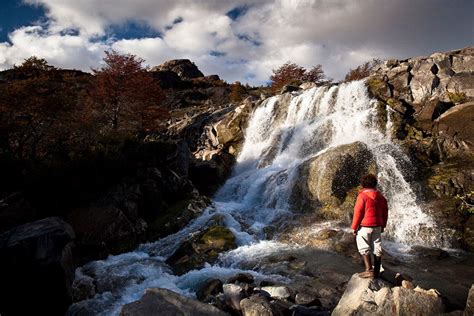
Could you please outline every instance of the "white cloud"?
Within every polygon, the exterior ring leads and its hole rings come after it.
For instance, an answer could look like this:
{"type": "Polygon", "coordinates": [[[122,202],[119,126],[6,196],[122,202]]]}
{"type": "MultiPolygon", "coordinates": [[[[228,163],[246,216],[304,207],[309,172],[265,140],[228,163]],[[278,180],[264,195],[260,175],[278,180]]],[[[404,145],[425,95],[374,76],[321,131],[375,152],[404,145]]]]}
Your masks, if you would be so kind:
{"type": "Polygon", "coordinates": [[[73,1],[55,0],[24,0],[30,4],[44,6],[48,23],[42,26],[25,26],[10,33],[10,43],[0,43],[0,68],[6,68],[33,54],[47,59],[51,64],[88,70],[92,66],[98,66],[105,49],[113,48],[121,52],[133,53],[145,59],[152,66],[173,58],[190,58],[207,74],[216,73],[228,81],[251,79],[250,83],[261,84],[269,78],[272,69],[289,60],[308,67],[321,63],[329,76],[339,79],[351,68],[374,57],[407,57],[463,47],[474,44],[474,1],[466,0],[445,1],[441,0],[369,0],[363,1],[337,0],[316,0],[308,1],[286,0],[231,0],[227,1],[215,0],[204,1],[176,0],[151,1],[145,0],[77,0],[73,1]],[[112,27],[123,25],[131,21],[143,23],[163,35],[155,38],[120,39],[120,35],[111,34],[112,27]],[[245,8],[246,13],[233,20],[225,14],[236,7],[245,8]],[[78,30],[76,35],[67,34],[66,30],[78,30]],[[180,23],[172,23],[178,18],[182,19],[180,23]]]}

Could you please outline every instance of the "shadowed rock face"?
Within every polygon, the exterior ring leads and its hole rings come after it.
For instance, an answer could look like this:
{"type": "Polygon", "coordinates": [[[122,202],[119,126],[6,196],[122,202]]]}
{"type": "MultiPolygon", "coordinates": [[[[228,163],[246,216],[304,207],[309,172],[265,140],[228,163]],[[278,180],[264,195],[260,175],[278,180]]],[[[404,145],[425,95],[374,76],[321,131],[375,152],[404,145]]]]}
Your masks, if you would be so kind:
{"type": "Polygon", "coordinates": [[[71,301],[71,286],[74,276],[75,265],[73,255],[74,241],[75,235],[70,225],[56,217],[52,217],[19,226],[0,235],[0,277],[1,281],[0,294],[2,298],[0,304],[1,312],[7,314],[19,314],[44,313],[52,315],[57,314],[63,314],[71,301]],[[17,302],[19,294],[26,289],[31,293],[27,304],[17,302]]]}
{"type": "Polygon", "coordinates": [[[228,315],[215,307],[183,296],[166,289],[156,288],[151,288],[146,290],[145,294],[140,300],[124,305],[120,314],[122,316],[142,316],[155,315],[172,316],[177,315],[216,316],[228,315]]]}
{"type": "Polygon", "coordinates": [[[153,68],[152,71],[171,71],[177,74],[180,78],[185,79],[192,79],[200,77],[204,77],[204,75],[198,68],[194,63],[187,59],[177,59],[173,60],[170,60],[160,65],[153,68]]]}

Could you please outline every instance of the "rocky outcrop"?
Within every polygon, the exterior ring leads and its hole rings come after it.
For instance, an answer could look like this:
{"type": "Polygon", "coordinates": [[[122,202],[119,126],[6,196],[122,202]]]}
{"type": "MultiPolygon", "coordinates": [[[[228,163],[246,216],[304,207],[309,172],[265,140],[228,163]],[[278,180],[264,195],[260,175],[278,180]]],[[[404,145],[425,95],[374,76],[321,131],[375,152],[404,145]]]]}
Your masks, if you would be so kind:
{"type": "Polygon", "coordinates": [[[344,219],[349,216],[357,192],[356,187],[358,186],[360,177],[370,171],[375,172],[375,167],[372,154],[366,145],[360,142],[339,146],[329,150],[313,158],[306,161],[299,167],[298,174],[302,181],[298,181],[293,189],[291,200],[293,209],[303,212],[316,212],[325,218],[334,219],[344,219]]]}
{"type": "Polygon", "coordinates": [[[469,102],[467,103],[460,104],[450,108],[442,114],[435,120],[437,132],[442,135],[446,135],[453,138],[458,138],[463,140],[470,148],[474,148],[474,129],[471,127],[474,123],[474,102],[469,102]]]}
{"type": "Polygon", "coordinates": [[[474,148],[472,126],[474,122],[473,104],[474,98],[474,47],[443,53],[435,53],[427,57],[421,57],[403,60],[390,60],[382,63],[366,81],[369,90],[373,96],[388,106],[393,139],[409,152],[414,159],[418,170],[415,187],[421,188],[418,193],[422,201],[440,227],[454,232],[454,246],[461,246],[466,249],[472,249],[472,238],[466,237],[465,231],[469,233],[470,213],[462,209],[460,201],[473,191],[474,169],[474,148]]]}
{"type": "Polygon", "coordinates": [[[0,313],[8,315],[41,313],[50,314],[63,314],[71,301],[71,285],[73,281],[75,265],[74,256],[74,233],[70,225],[55,216],[16,227],[0,235],[0,288],[0,294],[2,298],[0,305],[0,313]],[[18,302],[18,294],[26,290],[31,291],[27,304],[18,302]]]}
{"type": "Polygon", "coordinates": [[[194,63],[187,59],[173,59],[175,60],[170,60],[160,65],[153,68],[152,67],[152,71],[171,71],[177,74],[180,78],[187,79],[191,79],[200,77],[204,77],[204,75],[198,68],[194,63]]]}
{"type": "Polygon", "coordinates": [[[151,288],[146,290],[145,294],[140,300],[124,305],[120,313],[121,316],[150,316],[154,315],[173,316],[177,315],[190,316],[221,316],[228,315],[215,307],[181,295],[166,289],[158,288],[151,288]]]}
{"type": "Polygon", "coordinates": [[[418,287],[414,288],[410,282],[405,281],[402,286],[391,287],[390,284],[379,279],[365,279],[359,278],[356,273],[351,278],[341,299],[332,313],[333,316],[344,315],[436,315],[444,312],[444,307],[442,298],[436,290],[431,290],[427,291],[418,287]]]}
{"type": "Polygon", "coordinates": [[[179,230],[200,213],[208,204],[209,200],[201,196],[186,175],[190,158],[185,154],[180,158],[179,145],[177,151],[171,150],[169,153],[174,165],[167,163],[171,169],[152,167],[141,170],[136,176],[125,179],[119,184],[112,188],[101,199],[89,206],[76,209],[71,212],[68,218],[77,235],[77,244],[82,263],[99,258],[104,258],[111,253],[116,254],[131,250],[141,242],[162,237],[179,230]]]}
{"type": "Polygon", "coordinates": [[[215,225],[208,228],[185,242],[176,250],[174,254],[167,259],[166,263],[172,266],[176,274],[180,275],[185,273],[190,270],[200,268],[206,263],[212,263],[216,261],[219,253],[236,248],[236,242],[235,237],[231,231],[227,228],[222,226],[215,225]]]}

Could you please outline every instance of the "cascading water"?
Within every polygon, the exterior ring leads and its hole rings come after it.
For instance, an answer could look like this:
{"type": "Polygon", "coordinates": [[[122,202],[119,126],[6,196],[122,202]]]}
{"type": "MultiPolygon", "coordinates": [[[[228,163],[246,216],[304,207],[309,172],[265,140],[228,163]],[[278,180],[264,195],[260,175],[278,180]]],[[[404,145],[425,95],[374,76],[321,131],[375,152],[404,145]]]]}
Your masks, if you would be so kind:
{"type": "MultiPolygon", "coordinates": [[[[298,166],[305,161],[323,153],[333,147],[358,141],[366,143],[376,159],[380,185],[389,202],[389,224],[386,235],[395,243],[445,246],[436,235],[427,233],[436,226],[416,203],[416,196],[403,176],[402,167],[410,166],[410,161],[400,149],[390,141],[390,136],[377,123],[376,102],[368,97],[364,82],[358,81],[338,86],[313,88],[291,96],[287,94],[268,98],[253,113],[246,131],[245,141],[232,175],[215,196],[213,205],[206,209],[201,216],[179,232],[152,243],[141,245],[136,252],[110,257],[106,260],[91,262],[76,272],[95,276],[95,282],[104,286],[105,290],[90,300],[78,303],[91,305],[96,313],[111,314],[118,313],[121,305],[140,298],[146,287],[164,287],[183,294],[192,296],[198,284],[210,278],[226,278],[241,270],[242,262],[250,258],[257,260],[280,250],[289,249],[288,245],[268,240],[264,228],[272,225],[278,228],[278,223],[291,216],[289,201],[292,190],[298,178],[298,166]],[[239,248],[222,254],[218,264],[189,272],[181,276],[175,276],[163,262],[176,250],[185,238],[203,227],[216,214],[222,215],[225,224],[236,236],[239,248]]],[[[255,271],[250,272],[258,279],[273,278],[286,279],[275,275],[267,276],[255,271]]]]}

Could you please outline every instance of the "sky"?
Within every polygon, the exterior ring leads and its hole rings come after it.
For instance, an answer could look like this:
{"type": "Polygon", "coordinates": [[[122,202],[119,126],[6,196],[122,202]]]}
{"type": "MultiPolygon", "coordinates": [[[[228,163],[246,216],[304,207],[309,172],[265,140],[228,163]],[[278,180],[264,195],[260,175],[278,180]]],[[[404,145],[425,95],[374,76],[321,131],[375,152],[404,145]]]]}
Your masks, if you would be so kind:
{"type": "Polygon", "coordinates": [[[404,58],[429,55],[434,52],[453,50],[474,45],[474,0],[234,0],[7,0],[2,0],[0,11],[0,69],[7,69],[33,55],[44,58],[54,66],[90,71],[91,67],[99,67],[106,50],[115,50],[121,53],[131,53],[145,59],[145,64],[153,67],[170,59],[185,58],[192,59],[204,74],[217,74],[228,82],[240,81],[256,85],[265,84],[273,70],[289,60],[307,68],[320,64],[328,76],[338,80],[344,77],[349,69],[373,58],[404,58]]]}

